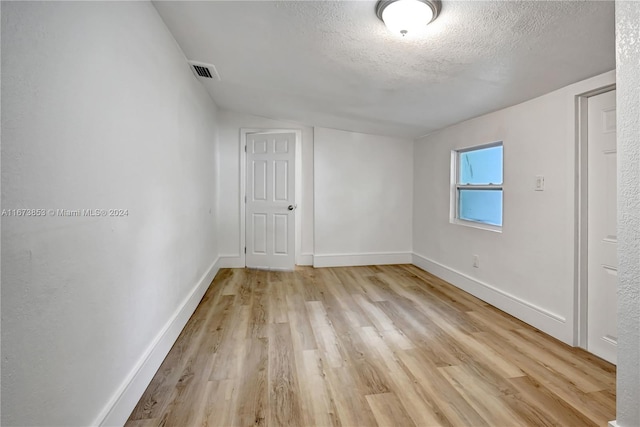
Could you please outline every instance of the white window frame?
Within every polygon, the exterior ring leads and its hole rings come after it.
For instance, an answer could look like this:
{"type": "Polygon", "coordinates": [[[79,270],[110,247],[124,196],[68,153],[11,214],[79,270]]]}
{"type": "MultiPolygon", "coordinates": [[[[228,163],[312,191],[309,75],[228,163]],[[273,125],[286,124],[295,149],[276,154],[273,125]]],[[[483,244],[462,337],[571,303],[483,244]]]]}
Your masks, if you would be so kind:
{"type": "Polygon", "coordinates": [[[504,223],[504,145],[502,140],[490,143],[458,149],[451,150],[451,192],[450,223],[475,228],[501,233],[504,223]],[[462,184],[458,183],[460,154],[467,152],[489,148],[503,146],[503,183],[499,184],[480,185],[466,184],[462,184]],[[502,206],[503,212],[503,225],[499,226],[470,220],[461,219],[459,216],[459,198],[460,190],[502,190],[503,202],[502,206]]]}

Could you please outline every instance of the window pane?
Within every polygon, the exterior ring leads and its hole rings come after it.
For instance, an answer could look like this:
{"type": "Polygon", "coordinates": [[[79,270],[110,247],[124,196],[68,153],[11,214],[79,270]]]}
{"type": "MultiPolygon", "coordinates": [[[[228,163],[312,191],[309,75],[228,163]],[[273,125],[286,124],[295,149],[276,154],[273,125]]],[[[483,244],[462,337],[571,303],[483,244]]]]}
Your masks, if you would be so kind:
{"type": "Polygon", "coordinates": [[[503,194],[502,190],[459,190],[459,219],[484,223],[498,226],[502,226],[502,198],[503,194]]]}
{"type": "Polygon", "coordinates": [[[475,184],[479,185],[486,184],[502,184],[503,180],[503,147],[502,145],[493,147],[459,153],[459,184],[475,184]]]}

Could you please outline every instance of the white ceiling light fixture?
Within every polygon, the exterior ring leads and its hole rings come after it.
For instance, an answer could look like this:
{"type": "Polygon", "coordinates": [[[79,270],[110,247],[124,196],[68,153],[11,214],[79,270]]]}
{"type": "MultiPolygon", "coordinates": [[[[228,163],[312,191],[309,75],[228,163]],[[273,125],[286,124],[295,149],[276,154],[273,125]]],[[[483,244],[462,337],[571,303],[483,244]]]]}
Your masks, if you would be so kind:
{"type": "Polygon", "coordinates": [[[436,19],[441,7],[441,2],[438,0],[380,0],[376,6],[376,14],[385,24],[390,31],[404,37],[408,35],[413,36],[423,31],[429,23],[436,19]]]}

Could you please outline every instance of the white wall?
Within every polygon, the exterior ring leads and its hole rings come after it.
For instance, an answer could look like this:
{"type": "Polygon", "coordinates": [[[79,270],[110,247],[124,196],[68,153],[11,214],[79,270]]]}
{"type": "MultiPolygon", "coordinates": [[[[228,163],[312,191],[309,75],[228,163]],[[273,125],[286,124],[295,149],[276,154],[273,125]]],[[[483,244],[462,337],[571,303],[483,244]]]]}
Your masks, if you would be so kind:
{"type": "Polygon", "coordinates": [[[618,321],[617,398],[617,424],[622,427],[640,426],[640,332],[640,124],[640,44],[638,40],[640,33],[640,3],[629,1],[616,1],[617,65],[618,182],[618,256],[619,260],[618,321]]]}
{"type": "Polygon", "coordinates": [[[615,82],[615,72],[610,72],[515,106],[455,125],[421,139],[415,144],[414,183],[414,241],[415,263],[521,319],[568,343],[573,343],[574,333],[575,199],[576,142],[575,123],[575,96],[615,82]],[[503,140],[504,146],[504,220],[502,234],[449,223],[451,150],[503,140]],[[535,175],[545,175],[545,192],[534,192],[535,175]],[[475,254],[480,258],[480,268],[473,268],[472,263],[475,254]]]}
{"type": "Polygon", "coordinates": [[[221,246],[220,252],[224,266],[233,267],[244,267],[244,243],[241,238],[241,227],[244,220],[241,216],[241,204],[244,200],[244,194],[241,194],[241,176],[240,172],[242,155],[240,140],[241,129],[255,129],[259,130],[278,129],[300,130],[302,135],[301,140],[301,159],[302,165],[301,200],[297,202],[298,208],[296,212],[301,223],[300,238],[300,248],[301,256],[295,262],[301,265],[310,265],[312,261],[313,244],[313,148],[314,144],[312,128],[298,123],[287,122],[224,110],[220,110],[219,118],[220,128],[219,132],[220,140],[220,179],[218,185],[220,197],[219,225],[221,246]]]}
{"type": "Polygon", "coordinates": [[[314,266],[357,265],[395,263],[411,263],[412,237],[412,168],[413,142],[409,140],[316,127],[314,134],[315,243],[314,266]]]}
{"type": "Polygon", "coordinates": [[[152,5],[146,2],[2,2],[2,208],[85,209],[128,208],[128,217],[2,217],[2,425],[95,425],[105,420],[110,424],[123,423],[213,276],[218,250],[216,223],[216,106],[190,71],[179,48],[152,5]]]}

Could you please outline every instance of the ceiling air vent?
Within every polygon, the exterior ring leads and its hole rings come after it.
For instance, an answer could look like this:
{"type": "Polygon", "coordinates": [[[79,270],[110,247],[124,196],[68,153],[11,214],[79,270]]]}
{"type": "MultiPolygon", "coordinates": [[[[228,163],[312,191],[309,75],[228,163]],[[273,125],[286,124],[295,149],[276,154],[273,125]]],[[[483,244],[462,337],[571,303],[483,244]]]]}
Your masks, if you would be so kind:
{"type": "Polygon", "coordinates": [[[219,74],[216,69],[214,65],[210,64],[201,63],[193,61],[189,61],[194,74],[198,77],[220,81],[221,80],[219,74]]]}
{"type": "Polygon", "coordinates": [[[212,76],[208,68],[196,65],[193,66],[195,71],[198,76],[208,78],[212,78],[212,76]]]}

